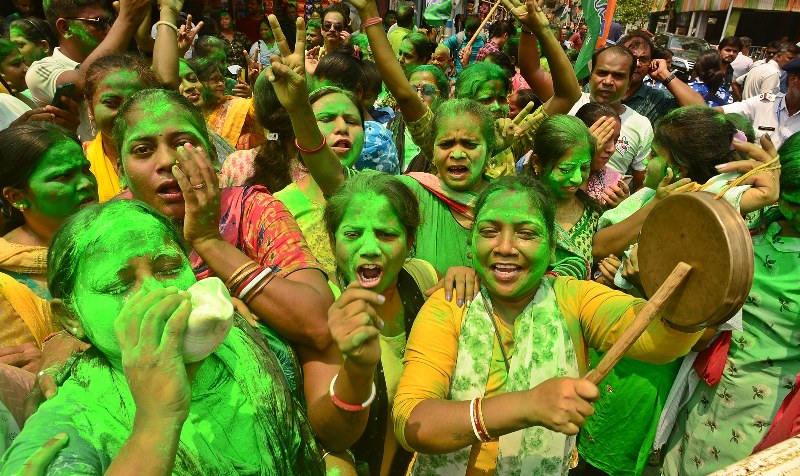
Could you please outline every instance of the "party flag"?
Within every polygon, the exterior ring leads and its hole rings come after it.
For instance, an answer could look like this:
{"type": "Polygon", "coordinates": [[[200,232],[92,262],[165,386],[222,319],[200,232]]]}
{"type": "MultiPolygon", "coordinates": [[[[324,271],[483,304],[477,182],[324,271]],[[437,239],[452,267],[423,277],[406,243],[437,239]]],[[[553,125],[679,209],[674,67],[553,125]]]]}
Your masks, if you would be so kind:
{"type": "Polygon", "coordinates": [[[590,73],[589,62],[594,52],[597,41],[600,36],[605,29],[606,18],[605,14],[608,7],[608,0],[582,0],[584,19],[588,28],[586,36],[574,67],[575,74],[579,80],[587,77],[590,73]]]}
{"type": "Polygon", "coordinates": [[[451,0],[440,0],[437,2],[433,2],[429,3],[423,13],[423,17],[427,23],[429,25],[437,28],[444,25],[451,18],[453,5],[451,0]]]}

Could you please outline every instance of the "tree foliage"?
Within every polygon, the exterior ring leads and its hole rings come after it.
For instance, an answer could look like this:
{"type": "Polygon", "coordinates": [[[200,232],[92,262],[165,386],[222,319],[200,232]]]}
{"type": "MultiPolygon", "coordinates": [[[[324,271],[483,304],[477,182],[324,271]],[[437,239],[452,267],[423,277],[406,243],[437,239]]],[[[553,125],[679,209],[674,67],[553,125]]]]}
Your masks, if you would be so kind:
{"type": "Polygon", "coordinates": [[[617,0],[614,16],[615,20],[624,26],[628,25],[633,29],[639,29],[644,27],[648,20],[648,14],[650,13],[655,0],[617,0]]]}

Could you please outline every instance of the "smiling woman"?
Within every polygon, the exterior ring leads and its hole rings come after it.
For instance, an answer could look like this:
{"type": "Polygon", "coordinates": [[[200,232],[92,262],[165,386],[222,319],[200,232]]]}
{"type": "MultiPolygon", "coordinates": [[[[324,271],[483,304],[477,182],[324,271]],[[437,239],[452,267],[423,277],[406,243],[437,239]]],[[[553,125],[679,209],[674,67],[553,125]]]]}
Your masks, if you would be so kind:
{"type": "MultiPolygon", "coordinates": [[[[470,237],[473,265],[482,284],[481,292],[469,306],[459,308],[446,300],[443,292],[437,292],[423,305],[407,342],[403,372],[394,402],[393,415],[396,436],[404,447],[418,452],[410,474],[464,475],[495,471],[499,474],[566,474],[574,442],[573,436],[593,412],[592,404],[599,392],[591,382],[578,378],[588,370],[587,348],[607,349],[646,303],[593,282],[544,275],[554,248],[555,206],[546,187],[531,177],[501,177],[485,187],[475,205],[475,223],[470,237]]],[[[682,334],[656,321],[629,351],[631,357],[664,363],[686,353],[701,334],[682,334]]]]}
{"type": "Polygon", "coordinates": [[[46,302],[50,297],[46,282],[46,255],[52,236],[65,219],[87,204],[97,202],[97,186],[76,137],[58,126],[44,122],[32,122],[0,131],[0,141],[4,146],[0,151],[0,188],[2,192],[3,225],[0,246],[0,342],[15,349],[3,349],[8,354],[4,362],[35,372],[38,368],[39,350],[46,336],[57,329],[47,309],[46,302]]]}

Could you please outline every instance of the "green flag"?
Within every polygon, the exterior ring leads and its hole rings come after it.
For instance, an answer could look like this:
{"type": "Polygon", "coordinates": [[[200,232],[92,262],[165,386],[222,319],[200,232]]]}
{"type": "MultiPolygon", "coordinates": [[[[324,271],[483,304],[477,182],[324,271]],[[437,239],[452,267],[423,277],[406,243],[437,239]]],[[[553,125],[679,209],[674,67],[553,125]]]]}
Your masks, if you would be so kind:
{"type": "Polygon", "coordinates": [[[423,12],[423,17],[427,23],[429,25],[433,27],[439,27],[444,25],[451,16],[452,10],[452,0],[440,0],[440,3],[430,3],[423,12]]]}
{"type": "Polygon", "coordinates": [[[574,66],[574,70],[577,77],[580,80],[590,75],[589,62],[594,52],[597,40],[601,34],[601,25],[608,4],[607,0],[582,0],[582,5],[585,23],[587,24],[588,30],[579,55],[574,66]]]}

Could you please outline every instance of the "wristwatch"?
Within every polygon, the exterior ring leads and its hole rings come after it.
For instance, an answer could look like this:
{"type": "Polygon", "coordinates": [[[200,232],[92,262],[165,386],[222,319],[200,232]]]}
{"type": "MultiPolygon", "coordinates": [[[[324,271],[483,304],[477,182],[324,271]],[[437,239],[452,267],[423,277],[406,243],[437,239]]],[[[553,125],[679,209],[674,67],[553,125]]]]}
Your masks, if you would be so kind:
{"type": "Polygon", "coordinates": [[[676,76],[675,72],[672,72],[669,76],[662,81],[662,84],[666,85],[672,81],[676,76]]]}

